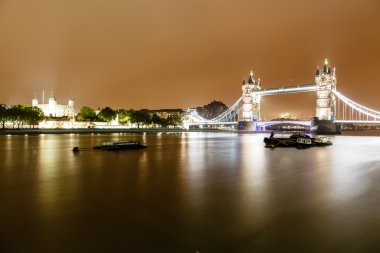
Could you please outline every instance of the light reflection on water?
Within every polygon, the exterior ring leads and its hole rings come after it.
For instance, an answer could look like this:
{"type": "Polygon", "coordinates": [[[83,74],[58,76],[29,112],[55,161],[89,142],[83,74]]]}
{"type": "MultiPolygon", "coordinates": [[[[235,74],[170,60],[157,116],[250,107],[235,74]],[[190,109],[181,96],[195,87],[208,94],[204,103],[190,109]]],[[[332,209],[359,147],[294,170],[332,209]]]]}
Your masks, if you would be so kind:
{"type": "Polygon", "coordinates": [[[290,148],[273,150],[264,148],[262,134],[202,133],[146,133],[142,134],[117,134],[0,136],[0,157],[2,164],[0,171],[0,225],[0,248],[10,252],[24,251],[31,248],[38,249],[42,252],[55,251],[103,251],[109,249],[139,252],[155,252],[159,251],[176,252],[221,252],[227,250],[234,252],[277,252],[284,249],[298,251],[306,248],[310,251],[318,252],[330,250],[367,251],[378,247],[377,234],[380,228],[380,191],[378,185],[380,178],[380,138],[375,136],[332,136],[333,146],[300,150],[290,148]],[[91,148],[103,141],[142,140],[148,145],[148,149],[120,152],[107,152],[87,150],[76,153],[71,152],[72,146],[91,148]]]}

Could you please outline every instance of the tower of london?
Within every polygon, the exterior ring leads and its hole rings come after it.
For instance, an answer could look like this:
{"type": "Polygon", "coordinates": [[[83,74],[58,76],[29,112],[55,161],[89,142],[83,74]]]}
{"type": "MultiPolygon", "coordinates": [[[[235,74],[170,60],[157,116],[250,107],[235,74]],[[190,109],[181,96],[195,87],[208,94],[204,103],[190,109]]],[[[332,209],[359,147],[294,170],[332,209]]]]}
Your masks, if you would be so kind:
{"type": "Polygon", "coordinates": [[[32,101],[32,106],[35,106],[39,108],[43,111],[44,115],[48,117],[66,117],[70,119],[74,118],[75,114],[74,113],[74,101],[70,99],[68,100],[68,104],[66,105],[62,104],[58,104],[57,101],[53,95],[52,93],[47,104],[42,103],[41,105],[36,97],[32,101]]]}

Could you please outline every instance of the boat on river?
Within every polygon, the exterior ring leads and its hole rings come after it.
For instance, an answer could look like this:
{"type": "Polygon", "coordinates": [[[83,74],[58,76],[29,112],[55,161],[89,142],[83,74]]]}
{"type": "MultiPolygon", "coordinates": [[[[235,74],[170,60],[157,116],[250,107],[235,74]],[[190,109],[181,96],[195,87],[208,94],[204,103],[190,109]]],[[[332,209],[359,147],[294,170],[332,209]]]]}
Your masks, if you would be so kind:
{"type": "Polygon", "coordinates": [[[93,147],[93,149],[106,150],[116,151],[120,150],[124,150],[141,149],[147,148],[147,146],[140,143],[140,141],[121,141],[117,142],[104,142],[100,145],[93,147]]]}
{"type": "Polygon", "coordinates": [[[318,136],[314,138],[310,137],[310,136],[305,134],[297,133],[290,135],[290,137],[286,138],[278,138],[274,137],[274,133],[272,132],[270,136],[271,137],[265,137],[263,142],[267,145],[264,147],[272,148],[283,147],[287,147],[306,148],[320,146],[327,146],[332,145],[332,142],[327,137],[323,136],[318,136]]]}

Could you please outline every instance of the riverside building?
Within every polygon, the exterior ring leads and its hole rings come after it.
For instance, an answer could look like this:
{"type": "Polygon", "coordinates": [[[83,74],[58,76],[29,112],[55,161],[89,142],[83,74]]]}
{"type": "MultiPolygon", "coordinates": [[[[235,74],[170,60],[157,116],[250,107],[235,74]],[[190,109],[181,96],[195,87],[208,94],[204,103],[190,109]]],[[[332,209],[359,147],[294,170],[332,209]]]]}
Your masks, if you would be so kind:
{"type": "Polygon", "coordinates": [[[66,117],[70,119],[73,119],[75,115],[74,112],[74,101],[70,99],[68,100],[68,104],[58,104],[57,101],[53,95],[51,95],[49,99],[47,104],[42,103],[41,105],[36,97],[32,101],[32,106],[35,106],[39,108],[43,111],[44,115],[48,117],[66,117]]]}

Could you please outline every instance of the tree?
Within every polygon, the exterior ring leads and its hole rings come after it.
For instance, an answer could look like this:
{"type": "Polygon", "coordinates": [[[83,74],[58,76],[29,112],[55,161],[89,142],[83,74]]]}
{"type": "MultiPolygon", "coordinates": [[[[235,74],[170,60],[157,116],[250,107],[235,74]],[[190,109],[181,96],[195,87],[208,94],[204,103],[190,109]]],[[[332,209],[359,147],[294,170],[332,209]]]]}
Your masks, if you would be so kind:
{"type": "Polygon", "coordinates": [[[131,113],[131,122],[137,124],[137,125],[139,129],[140,125],[147,125],[151,123],[151,119],[150,115],[146,112],[141,110],[137,111],[132,110],[131,113]]]}
{"type": "Polygon", "coordinates": [[[99,119],[104,121],[108,123],[116,118],[117,114],[118,113],[109,107],[105,107],[99,112],[98,117],[99,119]]]}
{"type": "Polygon", "coordinates": [[[168,116],[166,120],[168,121],[168,125],[175,127],[177,127],[177,126],[182,124],[183,121],[181,115],[177,113],[175,113],[173,114],[168,116]]]}
{"type": "Polygon", "coordinates": [[[34,126],[38,124],[40,121],[44,119],[44,115],[43,111],[39,108],[34,106],[35,107],[31,107],[29,106],[24,108],[25,112],[24,113],[24,120],[29,126],[34,128],[34,126]]]}
{"type": "Polygon", "coordinates": [[[95,111],[91,108],[87,106],[83,106],[77,116],[77,120],[80,121],[95,121],[96,119],[96,115],[95,111]]]}
{"type": "Polygon", "coordinates": [[[158,126],[162,126],[163,120],[163,119],[156,114],[153,114],[151,118],[151,119],[152,125],[153,123],[156,127],[158,126]]]}
{"type": "Polygon", "coordinates": [[[197,111],[200,115],[201,116],[206,119],[211,119],[216,117],[228,109],[228,108],[223,102],[214,100],[210,103],[201,107],[197,107],[197,111]]]}
{"type": "Polygon", "coordinates": [[[169,125],[169,120],[166,118],[161,118],[161,122],[160,126],[164,128],[167,128],[169,125]]]}
{"type": "Polygon", "coordinates": [[[130,110],[120,109],[117,111],[118,118],[120,123],[124,124],[125,123],[130,122],[131,118],[131,112],[134,110],[130,110]]]}
{"type": "Polygon", "coordinates": [[[5,105],[0,105],[0,121],[2,125],[3,130],[5,127],[5,123],[8,121],[9,117],[9,112],[5,105]]]}
{"type": "Polygon", "coordinates": [[[25,119],[25,111],[23,106],[21,105],[15,105],[17,106],[12,106],[9,110],[9,119],[13,124],[13,129],[16,124],[17,126],[17,128],[20,129],[20,125],[21,127],[25,119]]]}

